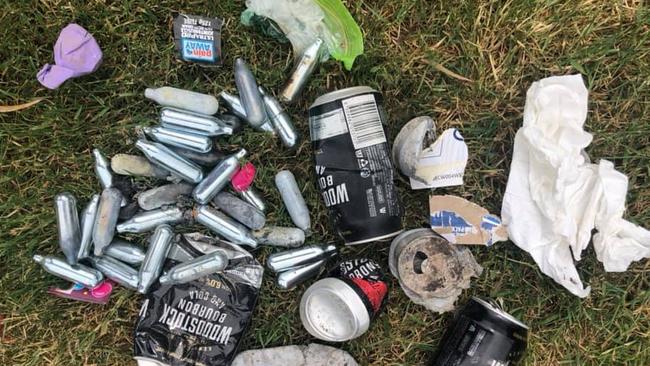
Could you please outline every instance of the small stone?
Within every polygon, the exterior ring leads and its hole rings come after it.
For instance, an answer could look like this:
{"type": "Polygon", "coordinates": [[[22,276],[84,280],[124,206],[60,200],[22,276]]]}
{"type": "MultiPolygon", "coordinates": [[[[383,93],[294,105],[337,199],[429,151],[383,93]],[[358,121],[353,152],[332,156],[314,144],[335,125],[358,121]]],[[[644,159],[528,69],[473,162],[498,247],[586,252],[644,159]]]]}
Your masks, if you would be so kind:
{"type": "Polygon", "coordinates": [[[114,173],[122,175],[153,177],[163,179],[167,179],[170,174],[165,170],[154,165],[145,158],[137,155],[121,154],[114,155],[111,160],[111,168],[114,173]]]}
{"type": "Polygon", "coordinates": [[[259,210],[254,206],[246,202],[227,192],[220,192],[213,200],[214,204],[222,211],[249,228],[254,230],[261,229],[265,224],[265,214],[259,210]]]}
{"type": "Polygon", "coordinates": [[[170,184],[151,189],[143,192],[138,197],[138,206],[144,210],[151,210],[159,208],[165,205],[175,204],[179,202],[179,200],[183,200],[183,196],[187,197],[190,195],[194,186],[186,183],[180,183],[178,184],[170,184]]]}

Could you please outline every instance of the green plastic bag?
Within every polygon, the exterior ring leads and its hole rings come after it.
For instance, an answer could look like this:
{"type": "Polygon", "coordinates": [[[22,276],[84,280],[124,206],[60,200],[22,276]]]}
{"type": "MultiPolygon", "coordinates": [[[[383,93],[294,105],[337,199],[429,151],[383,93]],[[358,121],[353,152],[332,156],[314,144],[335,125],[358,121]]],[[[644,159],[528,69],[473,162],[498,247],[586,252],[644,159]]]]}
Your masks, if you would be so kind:
{"type": "Polygon", "coordinates": [[[264,34],[269,35],[281,42],[291,41],[295,57],[300,56],[306,47],[310,45],[318,38],[323,39],[327,47],[327,53],[323,53],[322,61],[326,60],[330,55],[335,59],[341,61],[346,69],[350,70],[356,57],[363,53],[363,40],[361,30],[341,1],[336,0],[247,0],[246,4],[248,8],[242,13],[241,22],[245,25],[254,27],[264,34]],[[278,34],[278,29],[282,31],[283,35],[278,34]]]}

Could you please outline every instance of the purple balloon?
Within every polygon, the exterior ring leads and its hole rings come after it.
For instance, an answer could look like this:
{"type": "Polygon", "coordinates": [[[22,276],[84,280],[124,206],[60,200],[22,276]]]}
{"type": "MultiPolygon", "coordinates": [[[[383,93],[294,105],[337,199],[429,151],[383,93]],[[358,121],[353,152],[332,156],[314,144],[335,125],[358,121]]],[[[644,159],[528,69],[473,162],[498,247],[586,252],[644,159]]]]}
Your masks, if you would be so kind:
{"type": "Polygon", "coordinates": [[[50,89],[55,89],[68,79],[88,74],[96,70],[102,62],[102,52],[97,42],[93,36],[81,26],[72,23],[63,28],[54,46],[54,65],[47,64],[37,73],[37,78],[41,84],[50,89]]]}

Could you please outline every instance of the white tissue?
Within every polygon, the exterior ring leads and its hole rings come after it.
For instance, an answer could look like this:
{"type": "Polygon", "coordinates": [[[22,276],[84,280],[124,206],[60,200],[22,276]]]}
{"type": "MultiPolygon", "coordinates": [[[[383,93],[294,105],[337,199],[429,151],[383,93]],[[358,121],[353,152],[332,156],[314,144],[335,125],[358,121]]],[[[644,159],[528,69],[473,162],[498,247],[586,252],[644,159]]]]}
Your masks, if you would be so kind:
{"type": "Polygon", "coordinates": [[[516,134],[512,162],[501,213],[503,223],[507,225],[509,237],[517,246],[530,253],[542,271],[578,297],[587,297],[591,287],[584,288],[573,261],[580,261],[582,251],[588,246],[594,227],[599,231],[592,237],[598,260],[602,262],[607,272],[624,272],[632,262],[650,256],[650,231],[622,219],[625,208],[625,198],[627,190],[627,177],[614,169],[613,164],[605,159],[598,164],[590,164],[582,150],[592,142],[592,135],[582,130],[587,114],[588,92],[580,75],[548,77],[534,83],[527,92],[523,125],[516,134]]]}

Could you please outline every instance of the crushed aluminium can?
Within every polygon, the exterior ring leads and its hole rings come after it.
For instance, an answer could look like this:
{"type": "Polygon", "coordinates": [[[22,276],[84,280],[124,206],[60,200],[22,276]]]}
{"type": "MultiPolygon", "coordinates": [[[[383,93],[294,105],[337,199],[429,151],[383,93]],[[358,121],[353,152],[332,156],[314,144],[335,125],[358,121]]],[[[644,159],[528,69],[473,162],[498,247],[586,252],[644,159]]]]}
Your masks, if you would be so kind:
{"type": "Polygon", "coordinates": [[[359,337],[367,331],[371,322],[382,310],[387,300],[388,286],[385,276],[379,265],[373,260],[363,258],[361,259],[347,260],[340,263],[329,273],[329,277],[324,278],[311,285],[306,291],[301,299],[300,310],[301,321],[306,330],[313,336],[324,341],[335,342],[343,342],[359,337]]]}
{"type": "Polygon", "coordinates": [[[477,297],[473,297],[456,315],[453,324],[447,331],[443,337],[436,355],[430,366],[459,366],[480,365],[509,366],[517,364],[522,358],[527,345],[528,327],[508,313],[477,297]]]}
{"type": "Polygon", "coordinates": [[[402,231],[402,209],[394,182],[395,171],[391,161],[391,154],[384,127],[387,121],[381,94],[370,87],[360,86],[331,92],[316,99],[309,110],[310,132],[315,161],[318,187],[337,231],[347,245],[358,244],[389,239],[402,231]]]}

